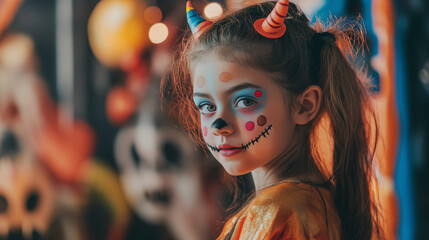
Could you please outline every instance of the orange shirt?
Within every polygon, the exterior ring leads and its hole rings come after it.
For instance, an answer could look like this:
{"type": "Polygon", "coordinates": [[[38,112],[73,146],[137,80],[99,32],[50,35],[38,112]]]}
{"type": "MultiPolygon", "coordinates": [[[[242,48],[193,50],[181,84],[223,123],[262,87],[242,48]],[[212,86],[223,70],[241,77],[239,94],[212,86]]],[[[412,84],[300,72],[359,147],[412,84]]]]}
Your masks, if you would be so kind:
{"type": "Polygon", "coordinates": [[[232,240],[279,240],[312,239],[323,240],[328,239],[335,240],[341,238],[341,223],[336,210],[331,192],[327,189],[318,187],[303,183],[291,183],[287,182],[265,189],[254,198],[249,205],[245,207],[225,224],[224,228],[217,240],[222,240],[230,232],[234,225],[236,225],[232,235],[232,240]]]}

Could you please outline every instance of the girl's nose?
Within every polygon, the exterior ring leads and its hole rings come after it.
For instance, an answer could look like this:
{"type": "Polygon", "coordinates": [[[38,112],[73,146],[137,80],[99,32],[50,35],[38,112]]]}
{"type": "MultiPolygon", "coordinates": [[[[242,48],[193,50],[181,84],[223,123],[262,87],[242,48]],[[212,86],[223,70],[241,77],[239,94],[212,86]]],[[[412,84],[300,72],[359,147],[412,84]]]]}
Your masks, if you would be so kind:
{"type": "Polygon", "coordinates": [[[220,135],[228,135],[232,134],[233,130],[232,126],[228,125],[226,121],[221,118],[217,118],[212,124],[211,127],[213,134],[217,136],[220,135]]]}

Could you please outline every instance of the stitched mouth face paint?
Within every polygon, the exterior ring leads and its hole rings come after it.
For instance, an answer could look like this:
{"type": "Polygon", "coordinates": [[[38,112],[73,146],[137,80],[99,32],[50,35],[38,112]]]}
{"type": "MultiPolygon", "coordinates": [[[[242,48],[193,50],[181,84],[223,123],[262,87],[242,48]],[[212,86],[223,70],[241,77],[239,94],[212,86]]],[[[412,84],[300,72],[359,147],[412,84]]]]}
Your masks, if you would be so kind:
{"type": "MultiPolygon", "coordinates": [[[[243,144],[241,145],[241,149],[245,150],[249,148],[250,146],[256,144],[254,143],[258,143],[260,138],[262,137],[266,138],[269,134],[270,130],[272,129],[272,125],[270,125],[262,131],[257,137],[251,140],[245,144],[243,144]]],[[[222,150],[217,147],[213,146],[208,143],[206,143],[209,148],[213,151],[219,152],[222,150]]]]}
{"type": "Polygon", "coordinates": [[[259,139],[263,136],[265,138],[266,138],[268,134],[269,136],[269,132],[272,128],[272,125],[270,125],[262,131],[260,135],[259,135],[255,138],[250,141],[244,145],[242,145],[242,148],[246,150],[247,149],[248,149],[250,145],[255,145],[253,144],[258,143],[259,139]]]}
{"type": "Polygon", "coordinates": [[[192,68],[193,98],[200,114],[200,121],[203,138],[208,148],[213,155],[231,175],[240,175],[248,173],[256,169],[266,166],[287,148],[296,139],[294,135],[296,125],[285,94],[289,94],[278,83],[271,79],[269,73],[236,63],[225,61],[214,51],[198,58],[192,68]],[[211,128],[214,122],[221,123],[216,119],[221,119],[228,125],[224,126],[217,124],[211,128]],[[198,77],[204,77],[205,85],[201,87],[198,77]]]}

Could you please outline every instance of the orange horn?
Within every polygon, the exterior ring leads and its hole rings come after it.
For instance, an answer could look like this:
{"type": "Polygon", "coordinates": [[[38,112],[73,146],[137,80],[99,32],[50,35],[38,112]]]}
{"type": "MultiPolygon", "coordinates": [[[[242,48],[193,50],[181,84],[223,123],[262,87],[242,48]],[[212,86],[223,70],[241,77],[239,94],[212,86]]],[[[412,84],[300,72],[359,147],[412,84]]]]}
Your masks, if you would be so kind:
{"type": "Polygon", "coordinates": [[[278,0],[274,8],[267,18],[263,18],[259,19],[254,22],[254,27],[258,33],[268,38],[279,38],[284,35],[285,31],[286,31],[286,27],[284,23],[284,18],[285,20],[288,10],[289,4],[289,0],[278,0]]]}

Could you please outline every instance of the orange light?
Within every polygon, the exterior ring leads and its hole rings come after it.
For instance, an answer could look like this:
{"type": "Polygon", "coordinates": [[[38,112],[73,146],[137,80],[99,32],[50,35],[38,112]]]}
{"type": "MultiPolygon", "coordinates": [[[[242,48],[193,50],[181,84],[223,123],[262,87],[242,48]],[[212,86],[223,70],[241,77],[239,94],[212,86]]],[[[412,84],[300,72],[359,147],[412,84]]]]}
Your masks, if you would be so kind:
{"type": "Polygon", "coordinates": [[[223,14],[223,10],[222,6],[218,3],[214,2],[207,4],[204,9],[204,13],[207,18],[212,20],[215,19],[219,18],[223,14]]]}
{"type": "Polygon", "coordinates": [[[111,67],[118,67],[123,65],[129,60],[130,56],[139,55],[150,42],[147,36],[149,24],[145,21],[142,13],[146,8],[143,1],[135,0],[109,0],[99,2],[92,12],[88,22],[88,36],[90,45],[96,57],[104,64],[111,67]]]}
{"type": "Polygon", "coordinates": [[[163,23],[157,23],[153,25],[152,25],[150,29],[149,30],[149,38],[151,42],[155,44],[159,44],[165,41],[168,36],[168,30],[167,26],[163,23]]]}
{"type": "Polygon", "coordinates": [[[144,12],[144,16],[145,20],[149,23],[156,23],[161,21],[162,19],[162,13],[160,9],[156,6],[151,6],[147,8],[146,9],[144,12]]]}

